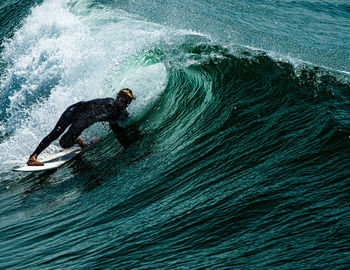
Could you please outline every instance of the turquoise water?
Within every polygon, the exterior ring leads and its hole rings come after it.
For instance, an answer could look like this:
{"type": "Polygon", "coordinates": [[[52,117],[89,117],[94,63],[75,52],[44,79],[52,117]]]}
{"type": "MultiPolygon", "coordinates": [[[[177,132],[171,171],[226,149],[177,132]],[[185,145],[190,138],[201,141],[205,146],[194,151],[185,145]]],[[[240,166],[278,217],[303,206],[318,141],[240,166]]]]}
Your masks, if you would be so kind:
{"type": "MultiPolygon", "coordinates": [[[[345,1],[118,1],[70,1],[60,0],[26,1],[11,0],[0,3],[0,94],[0,268],[7,269],[349,269],[350,193],[350,49],[350,5],[345,1]],[[130,146],[124,150],[106,124],[96,124],[84,132],[84,138],[103,137],[76,158],[55,171],[29,174],[12,172],[10,168],[24,163],[40,140],[51,130],[66,107],[77,101],[114,95],[122,87],[132,88],[138,98],[130,107],[131,116],[123,138],[130,146]]],[[[42,158],[60,150],[56,141],[43,153],[42,158]]]]}

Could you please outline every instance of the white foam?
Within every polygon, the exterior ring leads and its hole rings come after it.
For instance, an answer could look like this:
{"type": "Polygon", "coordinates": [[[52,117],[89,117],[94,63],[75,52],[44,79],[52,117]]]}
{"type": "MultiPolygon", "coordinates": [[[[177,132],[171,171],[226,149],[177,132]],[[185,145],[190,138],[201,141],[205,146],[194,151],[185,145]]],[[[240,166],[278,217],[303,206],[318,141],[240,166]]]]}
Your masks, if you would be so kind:
{"type": "MultiPolygon", "coordinates": [[[[159,40],[167,38],[167,31],[159,26],[141,21],[121,10],[110,10],[101,8],[91,9],[88,1],[78,1],[72,2],[60,0],[48,0],[41,5],[33,8],[32,12],[15,34],[13,38],[6,43],[2,58],[9,64],[5,74],[1,81],[0,90],[5,91],[12,87],[12,91],[9,97],[10,103],[7,109],[8,121],[3,130],[9,130],[15,126],[13,134],[0,144],[0,170],[11,167],[19,162],[24,162],[40,141],[54,126],[60,115],[66,107],[77,101],[109,96],[114,97],[117,90],[126,87],[133,89],[138,98],[130,108],[132,114],[137,115],[154,100],[165,88],[167,77],[166,69],[162,63],[147,65],[141,62],[128,68],[128,66],[134,55],[153,47],[159,40]],[[13,81],[18,78],[17,86],[13,81]]],[[[43,153],[42,158],[58,149],[56,142],[43,153]]],[[[108,131],[97,131],[101,133],[108,131]]]]}

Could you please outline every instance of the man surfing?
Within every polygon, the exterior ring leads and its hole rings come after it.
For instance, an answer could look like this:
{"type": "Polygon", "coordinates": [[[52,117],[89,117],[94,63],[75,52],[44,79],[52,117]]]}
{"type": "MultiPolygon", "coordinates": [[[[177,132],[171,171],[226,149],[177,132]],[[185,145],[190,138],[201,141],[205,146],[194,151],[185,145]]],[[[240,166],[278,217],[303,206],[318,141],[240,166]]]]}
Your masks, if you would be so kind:
{"type": "Polygon", "coordinates": [[[64,111],[53,130],[43,139],[33,153],[31,154],[27,163],[28,166],[41,166],[45,165],[37,160],[38,155],[45,149],[65,131],[69,127],[68,131],[60,138],[59,144],[63,148],[69,148],[76,144],[83,149],[87,147],[88,145],[80,135],[85,129],[98,122],[108,122],[113,132],[116,134],[123,129],[117,123],[118,120],[124,120],[128,115],[126,109],[131,102],[135,97],[130,89],[126,88],[120,90],[117,94],[116,99],[108,98],[95,99],[88,101],[82,101],[70,106],[64,111]]]}

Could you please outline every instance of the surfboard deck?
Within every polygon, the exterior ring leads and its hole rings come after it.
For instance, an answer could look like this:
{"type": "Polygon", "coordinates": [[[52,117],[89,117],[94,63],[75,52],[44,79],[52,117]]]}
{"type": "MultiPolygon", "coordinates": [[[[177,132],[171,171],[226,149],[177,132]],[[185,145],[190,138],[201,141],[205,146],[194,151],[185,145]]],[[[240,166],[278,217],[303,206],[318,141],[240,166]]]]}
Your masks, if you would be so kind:
{"type": "Polygon", "coordinates": [[[50,170],[58,168],[82,151],[82,149],[77,147],[74,147],[61,151],[42,160],[40,161],[45,165],[43,166],[27,166],[29,165],[15,167],[11,170],[13,171],[20,172],[32,172],[50,170]]]}

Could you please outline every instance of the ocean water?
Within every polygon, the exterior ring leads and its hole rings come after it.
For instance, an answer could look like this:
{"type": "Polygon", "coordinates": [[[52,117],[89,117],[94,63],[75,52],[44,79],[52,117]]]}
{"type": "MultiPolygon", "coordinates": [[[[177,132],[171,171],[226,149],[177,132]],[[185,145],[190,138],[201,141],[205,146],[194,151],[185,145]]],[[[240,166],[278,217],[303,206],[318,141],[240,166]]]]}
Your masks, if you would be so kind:
{"type": "MultiPolygon", "coordinates": [[[[0,7],[0,269],[350,269],[350,2],[343,0],[323,1],[303,0],[185,1],[39,0],[35,1],[3,0],[0,7]],[[113,97],[120,88],[132,88],[138,99],[129,106],[130,118],[125,124],[126,130],[122,137],[129,146],[125,150],[106,124],[99,123],[84,131],[83,136],[88,139],[97,136],[103,138],[73,160],[53,172],[13,173],[10,168],[24,163],[42,138],[52,129],[62,112],[74,102],[102,97],[113,97]]],[[[61,150],[55,141],[40,157],[44,157],[61,150]]]]}

